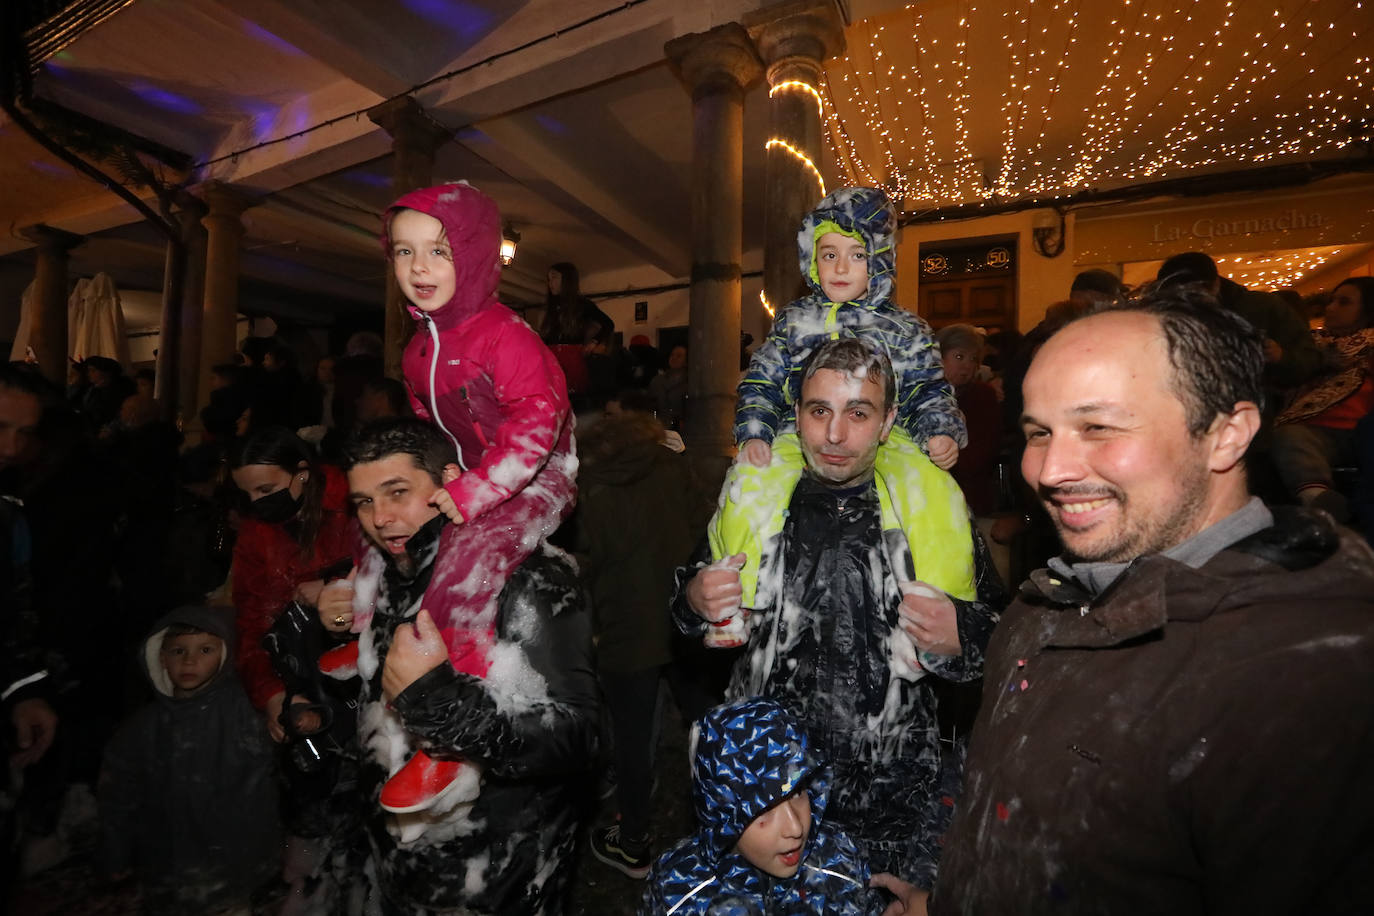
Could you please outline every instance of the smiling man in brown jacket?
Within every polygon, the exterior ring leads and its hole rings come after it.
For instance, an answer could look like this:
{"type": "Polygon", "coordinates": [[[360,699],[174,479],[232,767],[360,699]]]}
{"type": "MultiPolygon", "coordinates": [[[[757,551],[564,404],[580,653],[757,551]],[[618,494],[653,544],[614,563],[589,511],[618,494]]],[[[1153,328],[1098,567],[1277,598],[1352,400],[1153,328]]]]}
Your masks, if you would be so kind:
{"type": "Polygon", "coordinates": [[[1323,514],[1287,507],[1270,508],[1248,495],[1244,456],[1260,424],[1263,351],[1258,332],[1201,294],[1175,288],[1149,294],[1137,304],[1079,319],[1053,336],[1035,358],[1025,382],[1023,473],[1057,526],[1065,553],[1030,578],[994,634],[988,651],[983,709],[972,735],[964,800],[949,835],[930,910],[937,914],[1308,913],[1367,912],[1374,898],[1374,554],[1323,514]]]}

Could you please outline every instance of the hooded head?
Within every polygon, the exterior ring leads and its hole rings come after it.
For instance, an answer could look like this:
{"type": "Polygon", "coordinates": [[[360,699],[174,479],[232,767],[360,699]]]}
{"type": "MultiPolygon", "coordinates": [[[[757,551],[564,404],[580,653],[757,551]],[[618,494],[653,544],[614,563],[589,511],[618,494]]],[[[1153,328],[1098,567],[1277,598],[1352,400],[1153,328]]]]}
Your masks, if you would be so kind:
{"type": "Polygon", "coordinates": [[[454,288],[445,301],[421,311],[412,300],[408,309],[417,320],[425,313],[441,328],[455,327],[484,307],[495,302],[501,268],[500,260],[501,228],[499,211],[494,201],[465,182],[461,181],[412,191],[395,202],[384,215],[383,247],[392,263],[396,262],[392,222],[402,210],[414,210],[436,219],[441,224],[453,271],[454,288]]]}
{"type": "Polygon", "coordinates": [[[735,846],[751,822],[802,787],[811,798],[812,836],[824,813],[828,776],[810,752],[808,738],[795,718],[772,698],[756,697],[719,706],[706,714],[692,729],[692,767],[695,805],[701,840],[721,858],[735,846]]]}
{"type": "Polygon", "coordinates": [[[831,301],[822,288],[817,263],[817,249],[820,239],[828,233],[838,233],[863,243],[867,257],[867,296],[853,294],[848,301],[860,300],[875,305],[890,305],[895,279],[895,214],[891,202],[882,190],[871,188],[844,188],[827,195],[804,220],[798,235],[798,249],[802,274],[812,293],[824,300],[831,301]]]}
{"type": "Polygon", "coordinates": [[[170,630],[190,628],[218,638],[223,644],[214,674],[193,692],[198,695],[225,682],[224,672],[233,668],[231,661],[236,643],[232,608],[185,606],[176,609],[163,616],[155,625],[143,645],[142,659],[145,670],[156,692],[163,697],[176,697],[177,685],[165,666],[162,652],[170,630]]]}

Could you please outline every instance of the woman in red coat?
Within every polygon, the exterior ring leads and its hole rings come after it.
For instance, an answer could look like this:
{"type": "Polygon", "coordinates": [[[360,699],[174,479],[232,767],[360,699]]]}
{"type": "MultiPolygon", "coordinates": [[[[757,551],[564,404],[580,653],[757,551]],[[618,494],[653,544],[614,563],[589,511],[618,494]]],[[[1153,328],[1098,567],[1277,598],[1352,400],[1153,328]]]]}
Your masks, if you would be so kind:
{"type": "Polygon", "coordinates": [[[265,712],[269,734],[278,742],[285,736],[279,720],[285,698],[285,689],[260,642],[280,612],[292,599],[315,607],[327,572],[353,557],[346,478],[337,469],[319,463],[311,449],[291,431],[281,427],[265,429],[234,443],[228,456],[232,479],[249,500],[234,549],[232,586],[239,640],[238,667],[245,687],[254,705],[265,712]]]}

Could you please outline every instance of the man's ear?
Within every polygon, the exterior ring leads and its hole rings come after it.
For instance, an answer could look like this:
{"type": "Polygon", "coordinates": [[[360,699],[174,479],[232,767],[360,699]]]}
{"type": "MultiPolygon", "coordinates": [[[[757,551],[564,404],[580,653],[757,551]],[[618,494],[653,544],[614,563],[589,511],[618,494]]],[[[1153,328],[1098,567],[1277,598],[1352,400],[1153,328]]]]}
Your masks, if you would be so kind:
{"type": "Polygon", "coordinates": [[[1262,422],[1259,408],[1255,403],[1247,401],[1237,402],[1231,414],[1222,414],[1217,417],[1210,432],[1213,442],[1208,461],[1209,470],[1220,473],[1228,472],[1241,461],[1258,431],[1262,422]]]}
{"type": "Polygon", "coordinates": [[[441,480],[444,485],[457,479],[461,476],[462,472],[459,466],[453,463],[449,463],[442,468],[441,475],[441,480]]]}
{"type": "Polygon", "coordinates": [[[895,423],[897,415],[897,410],[894,404],[889,410],[885,418],[880,438],[880,442],[886,442],[895,423]]]}

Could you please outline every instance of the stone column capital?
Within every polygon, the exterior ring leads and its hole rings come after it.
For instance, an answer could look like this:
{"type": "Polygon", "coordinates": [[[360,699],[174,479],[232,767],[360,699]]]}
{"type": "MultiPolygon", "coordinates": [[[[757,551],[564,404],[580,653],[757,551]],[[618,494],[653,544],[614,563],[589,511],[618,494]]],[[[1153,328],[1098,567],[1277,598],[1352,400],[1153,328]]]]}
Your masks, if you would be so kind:
{"type": "Polygon", "coordinates": [[[824,61],[844,52],[846,45],[843,23],[834,3],[829,0],[787,0],[748,14],[740,20],[753,40],[766,67],[770,86],[789,79],[802,79],[812,82],[818,78],[824,61]]]}
{"type": "Polygon", "coordinates": [[[86,241],[85,236],[72,233],[40,223],[18,229],[18,235],[33,243],[41,253],[65,258],[67,252],[86,241]]]}
{"type": "Polygon", "coordinates": [[[674,71],[687,86],[693,97],[722,91],[738,94],[761,77],[762,66],[749,35],[741,25],[732,22],[718,26],[708,31],[680,36],[667,42],[663,49],[674,71]]]}
{"type": "Polygon", "coordinates": [[[403,96],[382,103],[367,111],[368,118],[382,128],[393,138],[393,149],[402,148],[431,155],[452,138],[453,132],[435,121],[412,96],[403,96]]]}
{"type": "Polygon", "coordinates": [[[210,181],[195,189],[195,194],[201,200],[208,211],[201,219],[208,229],[212,222],[218,223],[221,228],[236,228],[241,234],[243,227],[239,218],[243,212],[259,203],[259,198],[243,190],[219,181],[210,181]]]}
{"type": "Polygon", "coordinates": [[[209,206],[203,198],[188,192],[178,196],[176,200],[177,216],[181,218],[189,218],[193,216],[198,219],[208,214],[209,206]]]}

